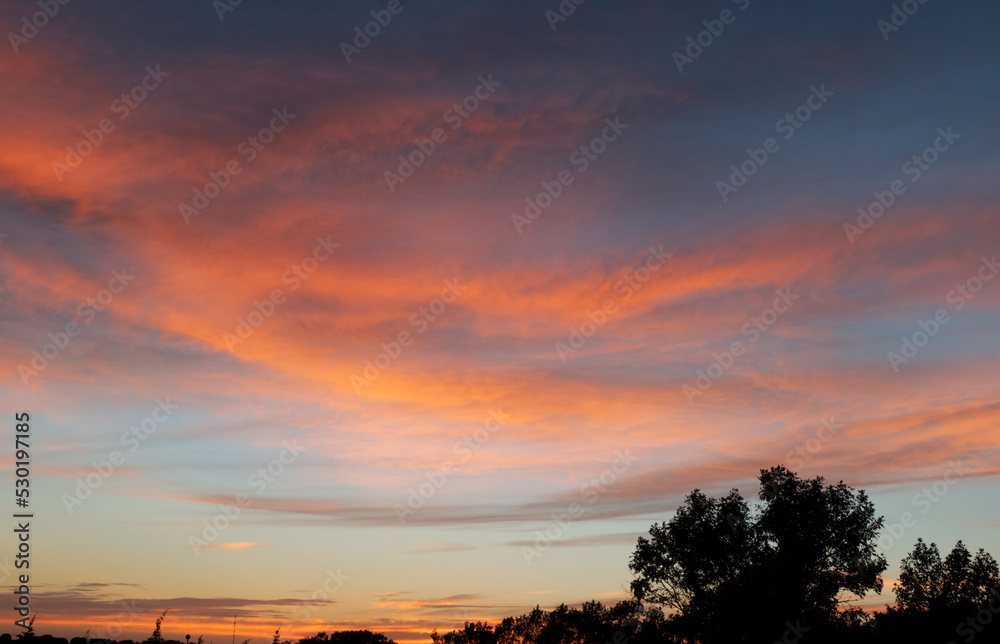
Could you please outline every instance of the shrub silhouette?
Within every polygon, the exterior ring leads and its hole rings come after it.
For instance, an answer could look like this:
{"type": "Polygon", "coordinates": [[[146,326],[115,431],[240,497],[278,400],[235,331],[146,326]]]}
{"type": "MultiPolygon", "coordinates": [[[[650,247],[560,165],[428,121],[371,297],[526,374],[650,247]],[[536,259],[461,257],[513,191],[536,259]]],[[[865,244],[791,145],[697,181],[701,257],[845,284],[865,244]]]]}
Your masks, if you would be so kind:
{"type": "Polygon", "coordinates": [[[155,622],[155,628],[150,637],[145,642],[145,644],[164,644],[164,639],[161,633],[161,627],[169,609],[166,609],[155,622]]]}

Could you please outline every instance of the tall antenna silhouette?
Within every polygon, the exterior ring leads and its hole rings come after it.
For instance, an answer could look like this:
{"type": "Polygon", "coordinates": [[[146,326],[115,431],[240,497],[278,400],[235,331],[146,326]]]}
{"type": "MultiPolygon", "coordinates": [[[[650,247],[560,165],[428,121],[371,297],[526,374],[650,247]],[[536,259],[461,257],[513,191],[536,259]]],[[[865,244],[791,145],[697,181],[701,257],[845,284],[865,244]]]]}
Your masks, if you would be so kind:
{"type": "Polygon", "coordinates": [[[232,640],[233,644],[235,644],[236,623],[237,617],[238,616],[234,615],[234,624],[232,640]]]}

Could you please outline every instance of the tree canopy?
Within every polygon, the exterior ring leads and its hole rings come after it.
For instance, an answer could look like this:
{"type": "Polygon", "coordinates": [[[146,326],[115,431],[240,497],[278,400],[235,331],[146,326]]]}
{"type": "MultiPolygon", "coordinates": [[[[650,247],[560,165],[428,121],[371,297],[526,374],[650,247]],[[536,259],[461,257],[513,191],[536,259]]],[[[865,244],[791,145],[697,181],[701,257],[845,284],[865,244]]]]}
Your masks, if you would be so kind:
{"type": "Polygon", "coordinates": [[[864,491],[856,491],[842,483],[824,486],[824,478],[802,479],[781,465],[760,472],[759,503],[753,508],[735,489],[720,499],[709,497],[699,490],[692,491],[670,521],[651,526],[650,538],[640,537],[628,566],[635,576],[630,586],[635,599],[661,605],[677,613],[675,620],[683,634],[702,643],[782,640],[782,632],[797,625],[826,623],[840,619],[838,608],[851,597],[859,598],[882,589],[886,560],[875,551],[878,534],[883,523],[864,491]]]}

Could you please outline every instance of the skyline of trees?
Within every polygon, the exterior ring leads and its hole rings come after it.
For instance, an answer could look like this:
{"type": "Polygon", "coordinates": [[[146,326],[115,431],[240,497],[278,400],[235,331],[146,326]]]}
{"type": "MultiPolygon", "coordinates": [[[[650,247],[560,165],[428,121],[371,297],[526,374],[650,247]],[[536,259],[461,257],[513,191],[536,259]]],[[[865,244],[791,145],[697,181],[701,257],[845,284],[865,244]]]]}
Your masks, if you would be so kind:
{"type": "MultiPolygon", "coordinates": [[[[781,465],[760,471],[758,502],[752,505],[735,489],[718,499],[694,489],[669,521],[652,524],[648,537],[640,536],[627,565],[633,576],[630,598],[609,607],[592,600],[575,607],[562,604],[548,611],[536,606],[533,611],[492,624],[476,621],[444,634],[430,633],[431,644],[749,644],[796,643],[803,637],[816,644],[832,642],[886,643],[931,641],[949,644],[1000,641],[1000,567],[992,555],[981,548],[973,554],[961,539],[943,559],[937,545],[918,538],[913,548],[901,561],[899,580],[894,585],[895,605],[868,613],[853,605],[873,592],[882,593],[887,560],[877,549],[877,539],[884,524],[864,490],[856,490],[842,483],[826,484],[823,478],[803,479],[781,465]]],[[[325,632],[299,639],[297,644],[396,644],[384,635],[364,630],[325,632]]],[[[68,640],[34,633],[33,625],[16,636],[0,634],[0,644],[102,644],[86,635],[68,640]]],[[[152,635],[140,644],[183,644],[161,635],[168,610],[159,615],[152,635]]],[[[280,630],[274,633],[272,644],[294,644],[280,638],[280,630]]],[[[132,640],[120,640],[116,644],[138,644],[132,640]]]]}

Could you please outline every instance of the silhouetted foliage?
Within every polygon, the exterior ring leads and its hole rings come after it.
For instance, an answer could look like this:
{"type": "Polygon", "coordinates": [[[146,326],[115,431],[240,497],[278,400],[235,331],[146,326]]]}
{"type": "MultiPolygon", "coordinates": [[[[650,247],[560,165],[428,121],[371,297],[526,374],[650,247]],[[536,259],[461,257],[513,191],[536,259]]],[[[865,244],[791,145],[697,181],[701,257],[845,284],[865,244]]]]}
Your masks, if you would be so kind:
{"type": "Polygon", "coordinates": [[[432,633],[432,641],[436,644],[497,644],[498,640],[498,635],[494,632],[493,627],[481,622],[467,622],[462,630],[453,632],[440,636],[436,632],[432,633]]]}
{"type": "Polygon", "coordinates": [[[804,480],[782,466],[760,471],[760,506],[753,508],[735,490],[717,500],[695,489],[669,522],[652,525],[649,539],[640,536],[629,565],[635,577],[630,587],[637,600],[660,604],[673,611],[670,628],[682,637],[704,644],[781,641],[784,631],[806,632],[821,625],[825,629],[842,628],[845,617],[839,609],[845,592],[861,599],[870,591],[881,592],[886,560],[876,552],[876,541],[884,520],[877,516],[864,491],[856,491],[842,483],[826,486],[822,477],[804,480]]]}
{"type": "Polygon", "coordinates": [[[145,644],[164,644],[164,639],[161,632],[162,624],[169,610],[167,608],[156,621],[154,630],[150,637],[145,642],[145,644]]]}
{"type": "Polygon", "coordinates": [[[659,608],[644,609],[637,601],[622,601],[610,609],[599,602],[591,601],[578,608],[561,605],[551,611],[544,611],[537,607],[529,613],[516,617],[508,617],[495,626],[480,622],[467,622],[464,628],[440,635],[435,631],[432,635],[433,644],[574,644],[582,642],[598,644],[665,644],[673,641],[664,630],[665,621],[659,608]]]}
{"type": "Polygon", "coordinates": [[[989,600],[991,592],[1000,586],[1000,570],[995,559],[981,548],[973,558],[962,541],[957,542],[950,554],[942,561],[936,544],[927,545],[919,538],[913,550],[901,563],[899,583],[894,586],[897,607],[903,610],[923,611],[954,608],[969,611],[989,600]]]}
{"type": "Polygon", "coordinates": [[[17,634],[17,640],[22,641],[30,642],[35,639],[34,624],[39,614],[35,613],[30,619],[27,624],[27,627],[17,634]]]}
{"type": "Polygon", "coordinates": [[[877,616],[881,634],[895,640],[931,638],[946,642],[949,638],[969,642],[978,637],[982,641],[996,641],[999,633],[994,620],[1000,621],[1000,570],[994,558],[980,548],[974,557],[960,540],[943,561],[935,543],[927,544],[919,538],[913,550],[901,563],[899,583],[895,585],[896,606],[877,616]],[[984,631],[992,636],[992,640],[987,636],[980,636],[984,631]]]}
{"type": "Polygon", "coordinates": [[[379,633],[375,633],[368,630],[353,630],[351,631],[340,631],[334,632],[328,635],[324,632],[320,632],[315,636],[308,638],[303,638],[299,640],[299,644],[319,644],[323,643],[344,644],[396,644],[394,641],[379,633]]]}

